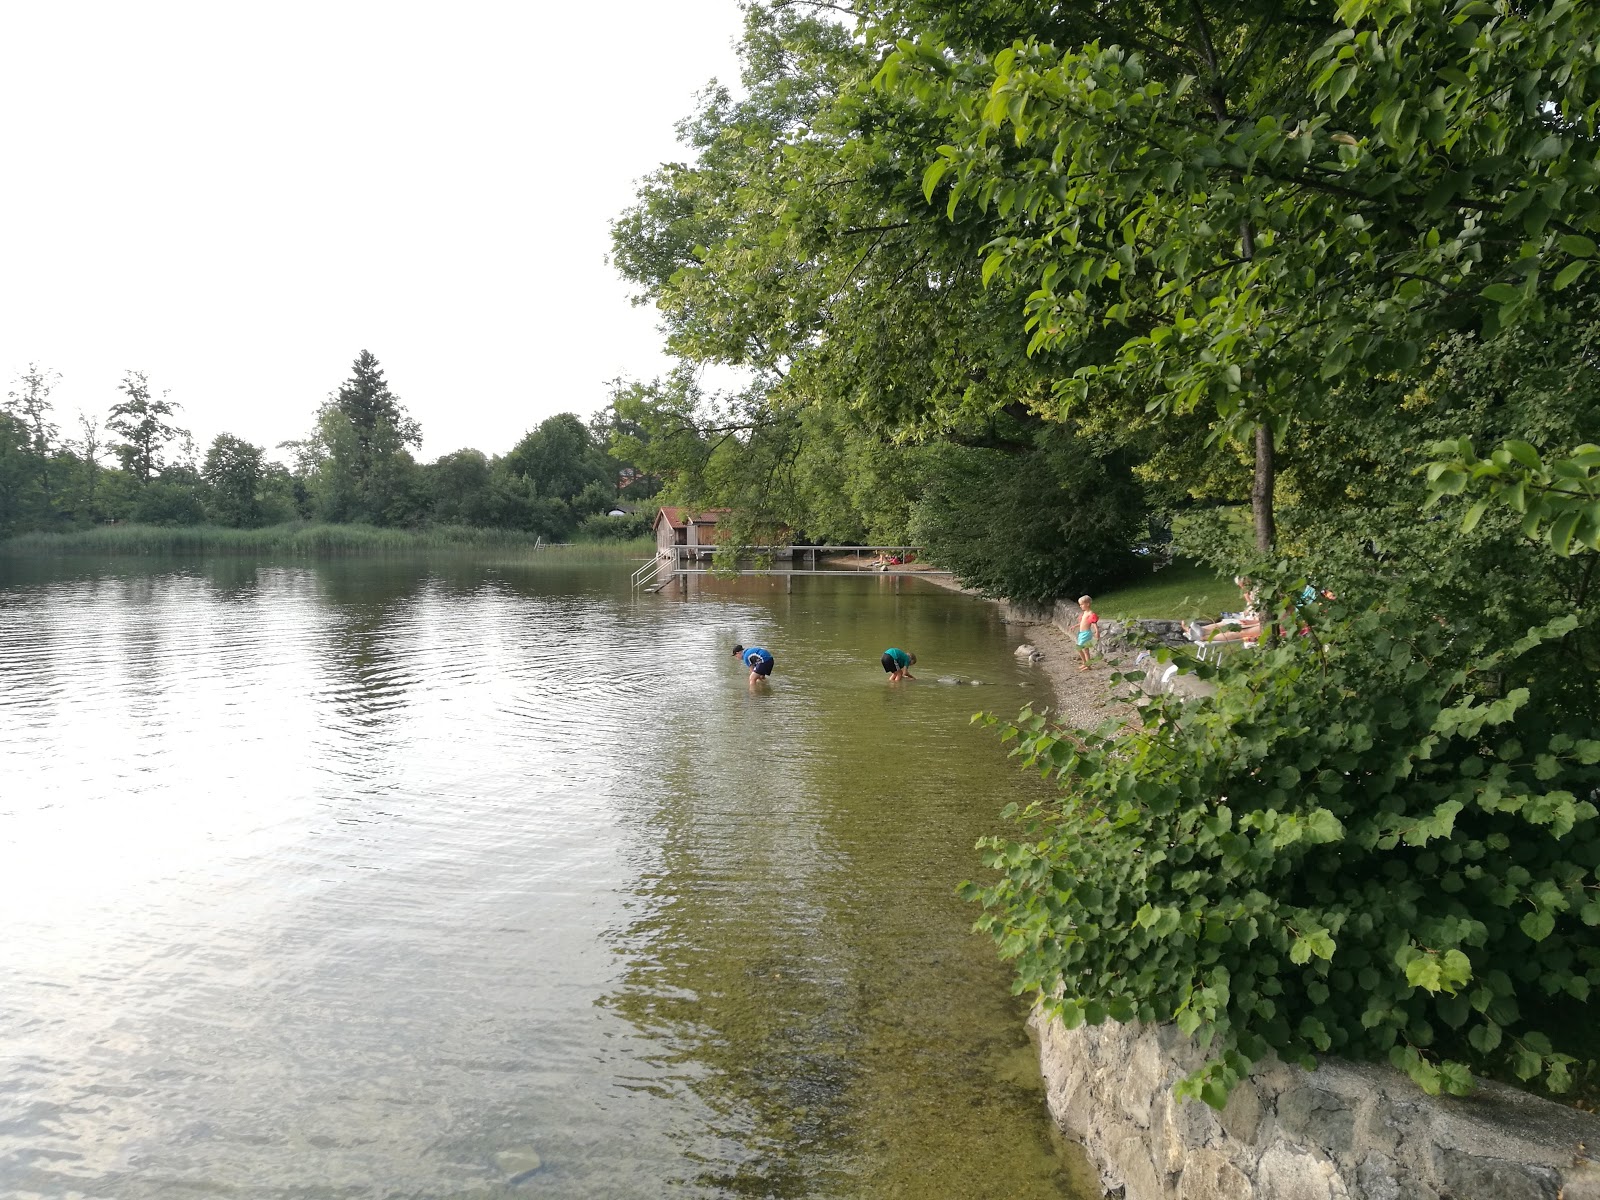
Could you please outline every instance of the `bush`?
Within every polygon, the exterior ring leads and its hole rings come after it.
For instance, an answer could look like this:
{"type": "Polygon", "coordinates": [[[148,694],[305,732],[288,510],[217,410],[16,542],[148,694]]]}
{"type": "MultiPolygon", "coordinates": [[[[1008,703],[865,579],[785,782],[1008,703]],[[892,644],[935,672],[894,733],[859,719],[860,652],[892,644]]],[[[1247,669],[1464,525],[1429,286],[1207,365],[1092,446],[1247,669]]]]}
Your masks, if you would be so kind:
{"type": "Polygon", "coordinates": [[[165,526],[191,526],[206,522],[205,486],[185,472],[175,471],[149,482],[137,494],[130,512],[131,519],[142,524],[165,526]]]}
{"type": "Polygon", "coordinates": [[[583,518],[576,530],[580,539],[594,541],[626,541],[648,536],[651,528],[651,519],[647,514],[637,513],[614,517],[599,513],[583,518]]]}
{"type": "Polygon", "coordinates": [[[1590,1019],[1582,1004],[1600,981],[1600,819],[1600,744],[1589,708],[1568,706],[1526,666],[1570,635],[1583,618],[1564,615],[1498,652],[1494,632],[1389,605],[1312,618],[1310,632],[1271,649],[1236,654],[1228,667],[1194,666],[1219,686],[1207,700],[1156,699],[1124,730],[1079,738],[1028,712],[1007,730],[1027,762],[1059,776],[1063,800],[1025,809],[1020,840],[987,839],[988,862],[1003,873],[992,886],[963,889],[986,908],[981,922],[1018,966],[1018,990],[1032,989],[1068,1025],[1114,1020],[1172,1021],[1212,1051],[1207,1064],[1179,1088],[1219,1108],[1253,1061],[1272,1051],[1310,1067],[1315,1052],[1390,1059],[1429,1091],[1466,1092],[1476,1071],[1564,1089],[1590,1019]]]}

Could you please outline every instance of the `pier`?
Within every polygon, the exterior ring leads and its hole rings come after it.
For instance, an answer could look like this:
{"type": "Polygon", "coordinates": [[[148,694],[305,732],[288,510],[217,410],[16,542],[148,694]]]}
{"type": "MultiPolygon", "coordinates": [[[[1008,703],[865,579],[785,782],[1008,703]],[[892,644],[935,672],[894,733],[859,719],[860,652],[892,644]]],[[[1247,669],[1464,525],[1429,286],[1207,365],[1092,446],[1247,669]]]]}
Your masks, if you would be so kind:
{"type": "Polygon", "coordinates": [[[635,592],[659,593],[676,582],[685,591],[691,576],[786,576],[791,591],[794,576],[931,576],[950,577],[953,572],[926,567],[916,562],[923,550],[916,546],[739,546],[739,566],[723,570],[708,565],[716,547],[705,545],[677,545],[663,547],[656,556],[633,573],[631,584],[635,592]],[[772,566],[744,565],[750,560],[771,560],[772,566]]]}

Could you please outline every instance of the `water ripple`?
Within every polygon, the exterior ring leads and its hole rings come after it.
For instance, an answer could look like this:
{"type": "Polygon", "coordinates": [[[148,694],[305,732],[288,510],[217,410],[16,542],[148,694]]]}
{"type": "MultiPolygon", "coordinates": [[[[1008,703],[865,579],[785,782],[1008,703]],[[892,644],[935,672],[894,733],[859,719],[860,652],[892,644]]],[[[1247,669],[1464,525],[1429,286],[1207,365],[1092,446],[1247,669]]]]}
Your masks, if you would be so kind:
{"type": "Polygon", "coordinates": [[[1003,971],[951,895],[994,811],[1023,787],[997,751],[950,757],[943,748],[966,732],[967,700],[950,689],[888,691],[874,660],[881,644],[938,645],[950,671],[996,677],[1013,667],[1005,632],[956,596],[820,588],[806,597],[741,587],[637,603],[616,571],[498,575],[409,564],[221,565],[94,570],[0,586],[0,1054],[0,1193],[8,1197],[453,1197],[1058,1196],[1065,1194],[1036,1093],[1004,1081],[1024,1039],[1003,971]],[[777,682],[755,693],[726,653],[736,639],[779,646],[777,682]]]}

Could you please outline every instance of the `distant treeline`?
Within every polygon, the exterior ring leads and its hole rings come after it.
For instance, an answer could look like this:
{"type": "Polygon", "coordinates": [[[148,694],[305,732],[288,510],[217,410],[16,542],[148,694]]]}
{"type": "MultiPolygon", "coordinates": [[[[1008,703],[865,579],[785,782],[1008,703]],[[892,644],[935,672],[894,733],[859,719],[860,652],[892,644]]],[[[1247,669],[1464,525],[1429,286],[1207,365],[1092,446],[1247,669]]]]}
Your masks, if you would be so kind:
{"type": "Polygon", "coordinates": [[[587,422],[568,412],[543,420],[503,456],[465,448],[425,463],[413,457],[422,431],[390,388],[375,356],[363,349],[349,377],[321,406],[306,438],[281,444],[291,465],[268,460],[267,450],[228,433],[219,434],[202,453],[178,422],[178,404],[153,391],[145,372],[128,371],[105,418],[78,413],[75,432],[64,435],[49,397],[59,374],[30,363],[0,404],[0,537],[31,531],[52,533],[122,522],[172,527],[212,525],[249,529],[298,521],[410,528],[441,525],[510,530],[549,540],[634,538],[648,531],[649,513],[638,503],[654,495],[659,483],[608,452],[618,419],[609,407],[587,422]]]}

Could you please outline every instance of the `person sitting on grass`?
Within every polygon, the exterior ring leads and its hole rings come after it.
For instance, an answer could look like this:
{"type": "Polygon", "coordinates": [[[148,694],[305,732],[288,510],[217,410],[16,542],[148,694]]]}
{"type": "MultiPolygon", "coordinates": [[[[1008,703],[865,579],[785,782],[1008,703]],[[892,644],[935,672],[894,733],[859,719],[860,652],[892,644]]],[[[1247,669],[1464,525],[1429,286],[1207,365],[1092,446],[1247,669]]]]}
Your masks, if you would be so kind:
{"type": "Polygon", "coordinates": [[[771,674],[775,664],[775,660],[772,654],[764,648],[754,647],[747,649],[741,645],[735,645],[733,652],[734,656],[742,659],[744,665],[750,668],[749,684],[753,685],[766,681],[771,674]]]}
{"type": "Polygon", "coordinates": [[[882,655],[880,662],[885,672],[890,674],[890,682],[894,683],[904,679],[915,679],[908,668],[917,662],[916,655],[897,648],[888,648],[882,655]]]}
{"type": "Polygon", "coordinates": [[[1076,640],[1080,662],[1079,671],[1086,671],[1090,669],[1091,646],[1097,637],[1098,616],[1090,607],[1092,599],[1089,595],[1079,596],[1078,603],[1081,611],[1076,640]]]}

